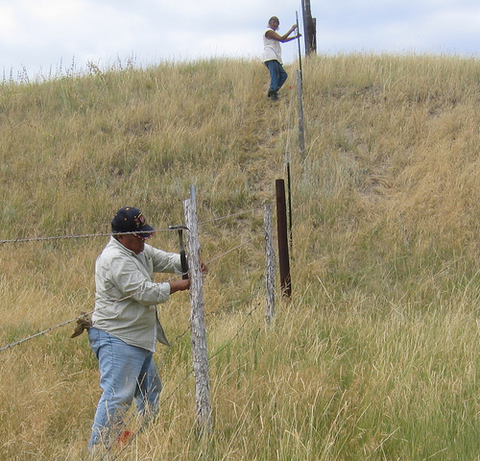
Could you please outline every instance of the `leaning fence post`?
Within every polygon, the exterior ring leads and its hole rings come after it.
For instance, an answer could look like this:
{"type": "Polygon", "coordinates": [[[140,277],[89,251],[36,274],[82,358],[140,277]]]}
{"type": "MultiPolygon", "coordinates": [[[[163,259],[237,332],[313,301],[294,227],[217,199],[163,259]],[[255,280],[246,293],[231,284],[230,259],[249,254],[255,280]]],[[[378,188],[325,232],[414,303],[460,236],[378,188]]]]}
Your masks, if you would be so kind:
{"type": "Polygon", "coordinates": [[[198,224],[196,212],[196,206],[195,187],[192,185],[190,189],[190,198],[184,201],[185,222],[188,229],[186,240],[188,255],[189,273],[191,281],[190,290],[191,313],[190,317],[191,327],[191,337],[193,361],[193,368],[195,380],[196,402],[196,421],[198,429],[203,432],[208,432],[211,428],[211,418],[210,395],[209,372],[204,309],[203,280],[201,269],[200,252],[200,246],[198,240],[198,224]]]}
{"type": "Polygon", "coordinates": [[[274,252],[273,237],[271,215],[271,208],[269,204],[265,204],[264,209],[265,244],[266,258],[266,289],[267,293],[266,320],[268,325],[275,314],[275,305],[274,282],[275,264],[274,262],[275,256],[274,252]]]}

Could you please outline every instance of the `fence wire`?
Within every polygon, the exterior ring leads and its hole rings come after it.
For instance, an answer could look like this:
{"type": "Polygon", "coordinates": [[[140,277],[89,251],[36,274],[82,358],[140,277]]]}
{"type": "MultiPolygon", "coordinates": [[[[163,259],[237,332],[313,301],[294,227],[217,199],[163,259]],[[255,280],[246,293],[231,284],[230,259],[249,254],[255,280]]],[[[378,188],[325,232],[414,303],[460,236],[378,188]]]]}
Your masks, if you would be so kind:
{"type": "MultiPolygon", "coordinates": [[[[60,323],[52,326],[34,334],[14,342],[8,344],[0,348],[0,352],[1,352],[19,345],[43,335],[48,333],[54,330],[70,324],[82,318],[84,318],[92,314],[94,310],[82,314],[74,318],[60,323]]],[[[242,247],[255,240],[261,236],[256,236],[244,242],[209,260],[205,262],[208,266],[212,262],[217,260],[242,247]]],[[[134,296],[142,292],[141,290],[137,290],[137,291],[126,297],[120,299],[116,302],[121,302],[134,296]]],[[[166,282],[174,279],[172,278],[165,281],[166,282]]]]}
{"type": "MultiPolygon", "coordinates": [[[[111,232],[107,233],[101,233],[55,236],[45,237],[22,238],[8,239],[0,240],[0,245],[24,243],[73,239],[102,237],[111,236],[111,232]]],[[[88,317],[95,311],[92,310],[71,319],[52,326],[29,336],[1,347],[0,352],[7,350],[44,335],[54,330],[73,323],[80,319],[88,317]]],[[[239,336],[247,323],[251,319],[254,312],[259,308],[260,304],[258,304],[248,312],[247,311],[245,320],[230,340],[214,353],[208,357],[209,362],[214,359],[239,336]]],[[[207,265],[226,256],[231,253],[263,236],[258,235],[249,239],[206,261],[207,265]]],[[[193,374],[193,367],[166,397],[162,399],[159,405],[161,407],[165,405],[180,389],[187,381],[189,377],[193,374]]],[[[117,460],[128,448],[136,437],[145,427],[149,422],[148,417],[141,425],[137,432],[133,433],[121,451],[112,458],[112,461],[117,460]]],[[[262,208],[255,208],[253,209],[199,222],[200,225],[236,217],[260,210],[262,208]]],[[[259,287],[245,300],[237,301],[236,304],[245,303],[251,303],[261,290],[261,286],[259,282],[259,287]]],[[[204,315],[207,317],[213,315],[224,309],[231,308],[236,303],[232,303],[204,315]]],[[[191,328],[190,324],[185,330],[172,341],[172,345],[179,341],[182,337],[186,335],[191,328]]],[[[173,346],[170,346],[161,356],[159,362],[160,367],[173,346]]],[[[111,456],[112,444],[100,459],[101,461],[111,456]]],[[[128,424],[136,415],[132,414],[130,418],[124,422],[123,427],[119,434],[121,433],[128,424]]],[[[172,231],[172,229],[157,229],[156,232],[163,232],[172,231]]],[[[123,298],[120,301],[127,299],[139,293],[139,290],[131,295],[123,298]]]]}
{"type": "MultiPolygon", "coordinates": [[[[0,245],[35,242],[50,241],[76,239],[112,236],[113,232],[104,232],[102,233],[76,234],[55,236],[49,236],[25,237],[21,237],[10,239],[0,239],[0,245]]],[[[219,217],[213,218],[212,219],[199,222],[199,225],[224,220],[260,210],[262,208],[254,208],[252,209],[219,217]]],[[[170,232],[175,231],[175,229],[168,228],[164,229],[155,229],[155,232],[170,232]]],[[[138,230],[133,232],[125,232],[121,234],[138,234],[138,230]]]]}

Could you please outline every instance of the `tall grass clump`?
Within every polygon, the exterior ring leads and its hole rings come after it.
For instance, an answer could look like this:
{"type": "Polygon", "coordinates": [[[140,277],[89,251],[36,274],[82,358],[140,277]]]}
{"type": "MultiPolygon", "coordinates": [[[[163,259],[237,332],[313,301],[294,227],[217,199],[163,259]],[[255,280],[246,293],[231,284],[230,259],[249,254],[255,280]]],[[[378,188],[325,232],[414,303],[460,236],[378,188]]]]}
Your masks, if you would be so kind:
{"type": "Polygon", "coordinates": [[[159,230],[151,243],[169,251],[177,251],[178,238],[167,226],[183,222],[183,204],[192,183],[196,186],[202,259],[210,265],[205,291],[213,428],[201,438],[195,430],[195,395],[190,346],[188,293],[179,293],[159,311],[172,346],[156,352],[164,385],[159,418],[144,428],[132,412],[127,429],[142,429],[130,445],[113,447],[109,459],[162,460],[478,460],[480,451],[478,329],[479,273],[479,139],[480,66],[477,58],[351,54],[308,57],[302,66],[306,145],[304,157],[297,150],[296,84],[291,76],[277,105],[265,98],[268,74],[261,62],[218,59],[160,64],[145,69],[125,68],[103,70],[93,65],[89,73],[36,82],[5,82],[0,87],[0,189],[2,325],[0,347],[33,337],[1,351],[0,416],[0,460],[89,460],[86,447],[99,394],[97,365],[85,335],[70,340],[75,317],[94,308],[93,261],[105,244],[113,212],[125,205],[138,206],[159,230]],[[285,177],[285,152],[291,157],[292,191],[291,299],[276,298],[276,314],[270,326],[265,323],[263,204],[274,203],[275,179],[285,177]]]}

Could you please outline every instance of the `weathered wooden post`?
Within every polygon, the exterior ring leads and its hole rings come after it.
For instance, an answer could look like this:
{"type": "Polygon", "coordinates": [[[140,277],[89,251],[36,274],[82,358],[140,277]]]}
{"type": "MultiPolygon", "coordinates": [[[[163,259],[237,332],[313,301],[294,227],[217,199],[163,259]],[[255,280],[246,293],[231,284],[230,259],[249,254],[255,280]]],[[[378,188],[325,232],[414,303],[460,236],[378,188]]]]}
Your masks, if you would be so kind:
{"type": "Polygon", "coordinates": [[[303,96],[302,77],[301,72],[297,69],[297,93],[298,107],[299,129],[299,149],[301,156],[302,161],[305,160],[305,135],[304,124],[303,101],[303,96]]]}
{"type": "Polygon", "coordinates": [[[307,56],[312,53],[316,53],[317,49],[316,36],[316,19],[312,17],[311,10],[310,0],[302,0],[303,19],[304,25],[305,52],[307,56]]]}
{"type": "Polygon", "coordinates": [[[287,224],[286,201],[284,179],[276,179],[276,193],[277,215],[277,229],[279,254],[280,278],[282,294],[285,297],[291,297],[291,281],[289,259],[287,228],[287,224]]]}
{"type": "MultiPolygon", "coordinates": [[[[297,40],[298,52],[298,59],[299,65],[300,75],[302,75],[302,57],[301,50],[300,39],[297,40]]],[[[300,28],[298,17],[298,12],[296,12],[296,23],[298,27],[297,32],[299,32],[299,26],[300,28]]]]}
{"type": "Polygon", "coordinates": [[[293,225],[292,209],[291,188],[291,183],[290,160],[290,155],[287,149],[286,154],[286,164],[287,184],[288,198],[287,203],[288,201],[288,221],[289,235],[290,249],[292,249],[293,241],[293,229],[292,231],[293,225]]]}
{"type": "Polygon", "coordinates": [[[273,242],[273,237],[271,215],[271,208],[269,204],[265,204],[264,209],[265,244],[266,258],[266,288],[267,294],[266,299],[267,303],[266,310],[266,319],[268,325],[275,314],[275,296],[274,292],[275,266],[274,260],[275,258],[273,242]]]}
{"type": "Polygon", "coordinates": [[[191,313],[190,317],[191,327],[191,337],[193,361],[193,368],[195,380],[196,402],[196,421],[198,428],[202,433],[209,432],[211,428],[211,416],[209,370],[206,335],[204,307],[203,280],[201,269],[200,251],[200,247],[198,239],[198,224],[196,212],[196,204],[195,187],[192,185],[190,189],[190,198],[184,201],[185,224],[188,229],[186,239],[188,255],[189,274],[191,281],[190,291],[191,313]]]}

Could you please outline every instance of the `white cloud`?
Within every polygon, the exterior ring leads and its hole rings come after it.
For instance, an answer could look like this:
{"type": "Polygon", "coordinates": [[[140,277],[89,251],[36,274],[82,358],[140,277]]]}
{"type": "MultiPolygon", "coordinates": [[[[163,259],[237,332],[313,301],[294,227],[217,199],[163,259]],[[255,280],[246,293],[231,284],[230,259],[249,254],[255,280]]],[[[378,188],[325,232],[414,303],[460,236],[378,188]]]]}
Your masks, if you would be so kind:
{"type": "Polygon", "coordinates": [[[335,27],[318,27],[317,41],[319,48],[327,53],[357,51],[375,51],[406,52],[410,51],[440,53],[470,54],[479,52],[480,38],[479,18],[480,14],[480,4],[475,0],[407,0],[401,3],[396,0],[361,0],[357,2],[350,0],[341,0],[328,6],[326,14],[335,27]]]}
{"type": "MultiPolygon", "coordinates": [[[[286,31],[295,21],[295,13],[301,10],[301,0],[294,4],[285,0],[247,0],[226,2],[222,0],[134,0],[0,0],[0,69],[18,68],[23,64],[30,73],[55,67],[62,61],[68,63],[74,59],[80,68],[85,68],[88,60],[102,65],[136,56],[140,65],[167,60],[217,56],[256,58],[262,54],[262,35],[269,17],[276,14],[281,19],[281,31],[286,31]]],[[[311,0],[312,15],[317,18],[317,44],[319,53],[382,51],[452,52],[469,54],[477,53],[480,42],[480,3],[475,0],[340,0],[311,0]]],[[[298,47],[296,41],[282,45],[284,58],[288,62],[295,59],[298,47]]]]}
{"type": "Polygon", "coordinates": [[[14,8],[10,5],[0,5],[0,36],[2,39],[7,38],[11,34],[15,27],[15,20],[14,18],[15,12],[14,8]]]}
{"type": "Polygon", "coordinates": [[[58,24],[66,20],[72,20],[81,10],[83,6],[83,2],[80,0],[71,0],[67,1],[57,0],[20,0],[18,3],[19,11],[24,15],[30,16],[33,20],[41,22],[45,25],[54,27],[58,24]]]}

